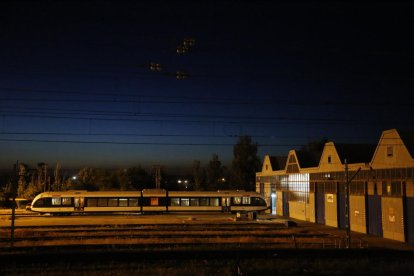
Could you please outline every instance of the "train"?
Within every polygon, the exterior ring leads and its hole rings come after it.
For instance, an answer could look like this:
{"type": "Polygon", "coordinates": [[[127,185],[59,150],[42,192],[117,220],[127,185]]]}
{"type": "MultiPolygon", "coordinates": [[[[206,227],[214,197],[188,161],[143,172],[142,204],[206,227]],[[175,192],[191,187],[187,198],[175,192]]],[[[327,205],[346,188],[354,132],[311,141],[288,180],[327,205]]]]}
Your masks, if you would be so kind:
{"type": "Polygon", "coordinates": [[[105,213],[128,212],[151,213],[186,212],[220,212],[243,213],[259,213],[269,209],[263,196],[255,192],[237,191],[169,191],[162,189],[147,189],[140,191],[85,191],[81,190],[54,192],[42,192],[33,199],[31,207],[31,211],[43,214],[48,213],[52,215],[67,215],[75,213],[105,213]]]}

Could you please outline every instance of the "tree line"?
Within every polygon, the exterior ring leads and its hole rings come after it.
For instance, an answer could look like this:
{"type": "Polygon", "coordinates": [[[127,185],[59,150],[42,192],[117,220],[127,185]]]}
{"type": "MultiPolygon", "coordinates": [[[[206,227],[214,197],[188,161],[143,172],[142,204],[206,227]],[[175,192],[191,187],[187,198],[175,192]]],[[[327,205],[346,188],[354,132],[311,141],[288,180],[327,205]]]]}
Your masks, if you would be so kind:
{"type": "MultiPolygon", "coordinates": [[[[34,168],[24,163],[20,163],[15,170],[15,175],[9,178],[7,182],[3,184],[2,190],[3,194],[12,194],[29,199],[33,198],[38,194],[45,191],[84,190],[139,190],[151,188],[155,188],[154,176],[152,172],[147,170],[140,166],[118,169],[109,169],[89,167],[81,168],[75,175],[66,175],[62,173],[61,163],[57,163],[54,168],[49,168],[46,163],[39,163],[34,168]]],[[[194,160],[192,164],[191,174],[187,176],[185,185],[181,185],[174,176],[168,175],[163,171],[161,171],[161,187],[170,190],[178,190],[182,189],[193,190],[222,190],[226,189],[255,190],[255,173],[260,169],[260,160],[257,154],[258,145],[252,141],[251,136],[240,136],[233,148],[233,160],[230,167],[223,166],[218,154],[214,153],[206,165],[204,165],[198,160],[194,160]]]]}

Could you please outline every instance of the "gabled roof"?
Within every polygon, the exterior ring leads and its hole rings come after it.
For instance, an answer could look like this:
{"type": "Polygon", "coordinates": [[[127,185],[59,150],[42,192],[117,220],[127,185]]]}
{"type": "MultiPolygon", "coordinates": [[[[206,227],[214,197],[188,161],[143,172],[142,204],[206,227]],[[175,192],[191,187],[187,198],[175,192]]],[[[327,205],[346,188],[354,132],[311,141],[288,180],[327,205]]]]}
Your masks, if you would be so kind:
{"type": "Polygon", "coordinates": [[[285,169],[287,158],[287,156],[269,156],[270,161],[272,168],[273,171],[285,169]]]}
{"type": "Polygon", "coordinates": [[[401,130],[397,130],[397,131],[401,138],[408,151],[412,158],[414,158],[414,132],[412,131],[401,130]]]}
{"type": "Polygon", "coordinates": [[[339,157],[342,163],[346,159],[348,164],[353,163],[367,163],[371,162],[373,156],[376,148],[376,145],[370,144],[335,144],[335,147],[337,151],[339,157]]]}

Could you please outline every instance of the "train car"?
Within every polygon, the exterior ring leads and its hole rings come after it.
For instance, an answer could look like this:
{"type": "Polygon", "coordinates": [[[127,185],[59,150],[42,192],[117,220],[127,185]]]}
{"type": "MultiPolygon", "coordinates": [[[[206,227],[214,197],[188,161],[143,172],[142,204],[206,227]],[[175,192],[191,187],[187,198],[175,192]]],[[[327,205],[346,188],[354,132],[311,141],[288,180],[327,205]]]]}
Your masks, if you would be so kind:
{"type": "Polygon", "coordinates": [[[268,207],[263,197],[255,192],[235,191],[221,191],[209,192],[187,191],[172,191],[168,192],[162,189],[148,189],[141,191],[97,191],[93,192],[83,191],[49,192],[42,193],[35,197],[32,203],[31,210],[35,212],[55,214],[87,213],[112,212],[135,212],[150,213],[175,212],[184,211],[191,212],[195,211],[218,212],[230,212],[239,213],[258,212],[266,210],[268,207]]]}
{"type": "Polygon", "coordinates": [[[55,214],[69,214],[79,212],[77,213],[116,212],[141,212],[141,192],[137,191],[86,191],[66,191],[64,192],[47,192],[37,195],[32,202],[31,210],[35,212],[55,214]]]}
{"type": "Polygon", "coordinates": [[[168,211],[174,212],[175,211],[204,211],[227,212],[238,212],[242,213],[253,212],[259,212],[268,209],[265,199],[260,195],[255,192],[235,191],[213,191],[211,192],[207,191],[203,192],[191,191],[172,191],[168,193],[168,211]]]}
{"type": "Polygon", "coordinates": [[[144,189],[142,192],[142,212],[166,212],[167,210],[167,191],[163,189],[144,189]]]}

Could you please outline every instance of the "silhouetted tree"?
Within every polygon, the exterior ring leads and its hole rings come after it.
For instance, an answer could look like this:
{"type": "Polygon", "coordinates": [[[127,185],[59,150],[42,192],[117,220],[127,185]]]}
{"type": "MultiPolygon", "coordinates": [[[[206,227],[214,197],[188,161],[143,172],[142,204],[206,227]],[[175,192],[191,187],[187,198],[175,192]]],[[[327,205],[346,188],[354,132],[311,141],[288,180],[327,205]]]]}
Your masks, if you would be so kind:
{"type": "Polygon", "coordinates": [[[256,171],[258,171],[260,167],[260,161],[257,155],[257,143],[253,144],[251,137],[247,136],[240,136],[236,145],[234,146],[233,151],[234,158],[233,159],[232,166],[233,178],[234,186],[239,189],[251,190],[255,190],[255,177],[256,171]]]}
{"type": "Polygon", "coordinates": [[[193,163],[192,170],[192,174],[194,181],[194,190],[198,191],[199,190],[201,189],[202,182],[204,173],[202,168],[201,167],[201,162],[198,160],[194,160],[193,163]]]}
{"type": "Polygon", "coordinates": [[[27,165],[23,163],[21,163],[19,164],[18,173],[18,181],[17,196],[20,197],[24,197],[28,183],[27,179],[28,177],[28,173],[29,169],[27,165]]]}
{"type": "Polygon", "coordinates": [[[140,166],[136,167],[134,167],[128,168],[126,172],[126,176],[128,184],[128,188],[129,187],[136,190],[141,190],[147,188],[153,188],[154,186],[152,178],[150,174],[144,169],[140,166]]]}
{"type": "Polygon", "coordinates": [[[76,182],[75,181],[70,183],[72,187],[72,188],[76,189],[97,190],[98,188],[97,184],[99,181],[99,176],[97,170],[94,168],[88,167],[84,167],[78,172],[76,182]]]}
{"type": "Polygon", "coordinates": [[[220,186],[221,180],[223,176],[223,170],[221,162],[218,155],[217,154],[213,154],[211,159],[208,164],[207,169],[207,190],[215,190],[220,189],[220,186]]]}
{"type": "Polygon", "coordinates": [[[37,189],[41,191],[46,191],[47,179],[47,165],[48,164],[41,162],[37,164],[37,173],[36,171],[37,177],[37,189]]]}
{"type": "Polygon", "coordinates": [[[61,173],[61,167],[59,162],[57,162],[54,172],[54,176],[53,189],[55,191],[60,191],[62,189],[61,184],[62,184],[61,173]]]}

